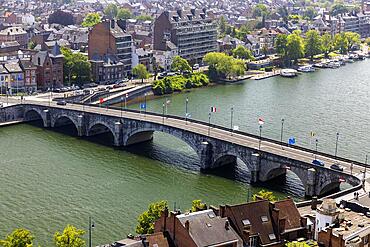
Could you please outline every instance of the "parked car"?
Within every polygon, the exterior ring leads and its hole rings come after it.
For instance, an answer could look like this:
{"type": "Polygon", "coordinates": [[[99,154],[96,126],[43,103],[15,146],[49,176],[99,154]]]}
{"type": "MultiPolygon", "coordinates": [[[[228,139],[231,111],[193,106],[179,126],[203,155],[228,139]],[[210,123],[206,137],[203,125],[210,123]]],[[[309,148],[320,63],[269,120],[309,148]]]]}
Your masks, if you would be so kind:
{"type": "Polygon", "coordinates": [[[322,167],[326,164],[322,161],[317,159],[314,159],[312,162],[312,164],[319,166],[323,166],[322,167]]]}
{"type": "Polygon", "coordinates": [[[335,163],[331,165],[330,168],[334,170],[343,171],[344,170],[342,166],[341,166],[337,163],[335,163]]]}
{"type": "Polygon", "coordinates": [[[193,66],[193,70],[198,70],[199,68],[199,64],[194,64],[193,66]]]}
{"type": "Polygon", "coordinates": [[[68,103],[64,100],[60,100],[62,101],[57,101],[57,103],[55,104],[59,105],[63,105],[63,106],[67,104],[68,103]]]}

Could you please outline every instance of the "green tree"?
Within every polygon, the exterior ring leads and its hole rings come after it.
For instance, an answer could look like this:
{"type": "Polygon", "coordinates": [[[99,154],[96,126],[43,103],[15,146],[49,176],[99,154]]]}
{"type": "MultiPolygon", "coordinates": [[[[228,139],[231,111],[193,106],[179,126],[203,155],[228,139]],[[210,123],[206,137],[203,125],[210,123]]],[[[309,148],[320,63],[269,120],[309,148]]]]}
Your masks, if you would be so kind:
{"type": "Polygon", "coordinates": [[[341,34],[336,34],[334,38],[334,43],[335,49],[339,50],[340,53],[343,54],[347,53],[348,49],[348,41],[346,36],[345,33],[339,33],[341,34]]]}
{"type": "Polygon", "coordinates": [[[238,45],[234,50],[233,48],[232,53],[235,58],[246,59],[254,59],[254,58],[251,51],[247,48],[241,45],[238,45]]]}
{"type": "Polygon", "coordinates": [[[149,74],[145,65],[141,64],[139,64],[135,66],[132,70],[133,75],[134,75],[138,78],[142,80],[142,85],[144,81],[144,79],[145,79],[149,78],[149,74]]]}
{"type": "Polygon", "coordinates": [[[359,45],[361,42],[361,38],[359,34],[358,33],[350,32],[345,32],[345,36],[347,40],[348,44],[347,50],[350,51],[355,47],[353,46],[359,45]]]}
{"type": "Polygon", "coordinates": [[[338,4],[334,4],[331,9],[331,15],[335,16],[336,15],[348,13],[349,10],[347,6],[346,6],[342,3],[336,3],[338,4]]]}
{"type": "Polygon", "coordinates": [[[309,8],[308,6],[304,13],[304,17],[309,20],[313,20],[314,18],[317,14],[317,13],[313,7],[311,5],[309,8]]]}
{"type": "Polygon", "coordinates": [[[64,56],[64,82],[68,84],[75,83],[81,85],[85,83],[90,82],[90,75],[91,65],[86,56],[79,52],[73,53],[70,48],[61,47],[61,51],[64,56]]]}
{"type": "Polygon", "coordinates": [[[32,247],[32,243],[34,239],[34,238],[29,230],[25,229],[15,229],[11,234],[7,235],[5,239],[4,240],[0,240],[0,246],[7,247],[32,247]]]}
{"type": "Polygon", "coordinates": [[[281,57],[285,57],[287,52],[287,37],[289,37],[285,34],[278,34],[275,40],[275,47],[276,51],[281,57]]]}
{"type": "Polygon", "coordinates": [[[287,58],[290,60],[294,60],[294,63],[297,63],[299,58],[303,57],[304,53],[304,41],[299,32],[295,31],[292,34],[288,35],[287,40],[287,58]]]}
{"type": "Polygon", "coordinates": [[[320,54],[322,51],[322,43],[321,38],[317,30],[309,30],[306,34],[305,43],[304,48],[305,46],[305,52],[306,56],[310,57],[311,61],[313,61],[313,57],[316,55],[320,54]]]}
{"type": "Polygon", "coordinates": [[[194,212],[205,210],[207,209],[207,208],[206,204],[201,201],[203,200],[193,200],[192,203],[191,211],[194,212]]]}
{"type": "Polygon", "coordinates": [[[212,79],[223,78],[228,78],[232,76],[236,76],[244,74],[246,69],[244,60],[236,59],[231,56],[229,56],[224,53],[215,52],[211,52],[211,53],[206,54],[203,60],[209,67],[209,74],[212,79]]]}
{"type": "Polygon", "coordinates": [[[179,56],[175,56],[173,59],[171,66],[171,70],[174,71],[178,71],[182,72],[187,71],[191,71],[192,69],[187,60],[179,56]]]}
{"type": "Polygon", "coordinates": [[[109,19],[113,19],[117,17],[118,12],[118,8],[115,4],[111,3],[110,4],[109,3],[105,9],[104,8],[104,13],[109,19]]]}
{"type": "Polygon", "coordinates": [[[257,201],[259,197],[260,198],[265,199],[272,202],[276,201],[276,198],[274,194],[273,193],[273,192],[262,190],[261,189],[258,193],[254,194],[253,193],[252,199],[253,201],[257,201]]]}
{"type": "Polygon", "coordinates": [[[146,21],[153,21],[153,17],[149,15],[140,15],[136,17],[137,20],[146,21]]]}
{"type": "Polygon", "coordinates": [[[331,51],[332,51],[333,47],[333,40],[330,34],[328,33],[326,33],[321,36],[322,50],[322,52],[324,52],[326,59],[331,51]]]}
{"type": "Polygon", "coordinates": [[[262,17],[263,15],[267,15],[268,11],[266,5],[264,4],[257,4],[253,9],[253,16],[256,17],[262,17]]]}
{"type": "Polygon", "coordinates": [[[85,27],[91,27],[101,22],[101,15],[100,17],[99,13],[91,13],[87,14],[82,23],[82,26],[85,27]]]}
{"type": "Polygon", "coordinates": [[[119,8],[121,9],[118,9],[116,17],[118,19],[130,19],[132,16],[131,12],[127,9],[123,8],[119,8]]]}
{"type": "Polygon", "coordinates": [[[31,41],[28,43],[28,48],[30,49],[34,49],[35,48],[37,44],[35,42],[31,41]]]}
{"type": "Polygon", "coordinates": [[[219,31],[221,35],[225,34],[226,30],[227,22],[224,16],[221,16],[219,20],[219,26],[218,24],[219,31]]]}
{"type": "Polygon", "coordinates": [[[163,200],[156,202],[152,203],[148,206],[148,210],[143,212],[138,218],[138,224],[136,228],[136,232],[139,234],[150,234],[154,232],[154,225],[155,221],[159,219],[162,213],[168,206],[168,202],[163,200]]]}
{"type": "Polygon", "coordinates": [[[83,247],[85,246],[85,242],[86,241],[81,238],[85,233],[85,231],[81,229],[77,229],[77,228],[71,225],[67,225],[61,234],[58,230],[54,235],[54,239],[55,245],[57,247],[83,247]]]}

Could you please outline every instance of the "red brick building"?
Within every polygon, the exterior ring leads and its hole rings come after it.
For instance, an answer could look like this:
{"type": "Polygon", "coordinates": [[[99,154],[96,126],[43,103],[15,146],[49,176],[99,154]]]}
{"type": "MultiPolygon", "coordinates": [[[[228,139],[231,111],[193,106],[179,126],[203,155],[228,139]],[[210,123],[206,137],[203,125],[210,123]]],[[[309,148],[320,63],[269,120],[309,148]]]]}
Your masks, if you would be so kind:
{"type": "Polygon", "coordinates": [[[45,90],[49,88],[60,88],[63,84],[63,67],[64,57],[61,52],[58,44],[56,43],[51,52],[48,51],[46,46],[44,44],[41,50],[34,55],[33,54],[32,60],[33,64],[37,67],[36,73],[37,87],[38,89],[45,90]]]}

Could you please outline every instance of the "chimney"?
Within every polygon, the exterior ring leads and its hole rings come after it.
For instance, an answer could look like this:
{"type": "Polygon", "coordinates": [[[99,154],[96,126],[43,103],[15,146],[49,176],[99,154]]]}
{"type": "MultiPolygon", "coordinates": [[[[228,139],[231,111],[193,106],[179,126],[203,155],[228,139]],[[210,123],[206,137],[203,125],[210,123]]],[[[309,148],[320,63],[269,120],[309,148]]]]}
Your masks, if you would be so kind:
{"type": "Polygon", "coordinates": [[[112,29],[116,28],[115,27],[115,20],[111,20],[110,23],[111,30],[112,29]]]}
{"type": "Polygon", "coordinates": [[[226,206],[220,205],[219,210],[219,216],[222,218],[226,217],[225,216],[225,212],[226,206]]]}
{"type": "Polygon", "coordinates": [[[244,242],[245,240],[248,244],[249,243],[250,233],[250,231],[248,230],[243,230],[243,232],[242,233],[244,234],[242,234],[244,239],[244,242]]]}
{"type": "Polygon", "coordinates": [[[185,227],[188,232],[189,232],[190,226],[189,220],[186,220],[185,223],[185,227]]]}
{"type": "Polygon", "coordinates": [[[230,224],[228,220],[226,220],[225,223],[225,229],[228,230],[230,229],[230,224]]]}
{"type": "Polygon", "coordinates": [[[284,218],[280,219],[279,220],[279,233],[281,234],[285,232],[286,224],[286,219],[284,218]]]}
{"type": "Polygon", "coordinates": [[[165,207],[165,209],[163,213],[162,214],[164,218],[163,221],[163,228],[165,232],[166,230],[166,226],[168,214],[169,212],[168,211],[168,207],[165,207]]]}
{"type": "Polygon", "coordinates": [[[180,18],[182,17],[182,10],[181,9],[177,9],[177,13],[180,18]]]}
{"type": "Polygon", "coordinates": [[[312,196],[311,204],[311,208],[312,210],[316,210],[317,208],[317,198],[315,195],[313,198],[312,196]]]}

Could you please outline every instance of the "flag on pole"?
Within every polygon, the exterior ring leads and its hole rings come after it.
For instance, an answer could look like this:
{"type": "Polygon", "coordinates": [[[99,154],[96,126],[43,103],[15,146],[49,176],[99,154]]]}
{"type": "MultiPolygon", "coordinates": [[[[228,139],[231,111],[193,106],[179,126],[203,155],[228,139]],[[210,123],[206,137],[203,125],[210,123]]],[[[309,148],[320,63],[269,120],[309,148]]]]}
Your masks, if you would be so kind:
{"type": "Polygon", "coordinates": [[[126,98],[128,98],[128,93],[126,93],[126,98]]]}
{"type": "Polygon", "coordinates": [[[145,103],[141,103],[140,105],[140,109],[146,109],[146,104],[145,103]]]}
{"type": "Polygon", "coordinates": [[[340,177],[339,180],[339,182],[346,182],[346,179],[342,177],[340,177]]]}
{"type": "Polygon", "coordinates": [[[166,101],[166,104],[170,104],[171,102],[168,98],[166,101]]]}
{"type": "Polygon", "coordinates": [[[317,134],[315,132],[311,131],[310,134],[311,137],[313,137],[317,134]]]}
{"type": "Polygon", "coordinates": [[[104,103],[104,98],[99,98],[99,102],[100,104],[104,103]]]}
{"type": "Polygon", "coordinates": [[[240,130],[239,129],[239,126],[235,126],[237,125],[233,126],[233,130],[236,131],[240,130]]]}
{"type": "Polygon", "coordinates": [[[291,139],[290,137],[288,141],[289,145],[293,145],[297,142],[296,141],[294,137],[291,137],[291,139]]]}
{"type": "Polygon", "coordinates": [[[215,112],[213,113],[217,112],[217,108],[215,107],[211,107],[210,113],[211,112],[215,112]]]}
{"type": "Polygon", "coordinates": [[[259,117],[258,121],[259,125],[263,125],[264,123],[264,121],[262,117],[259,117]]]}

